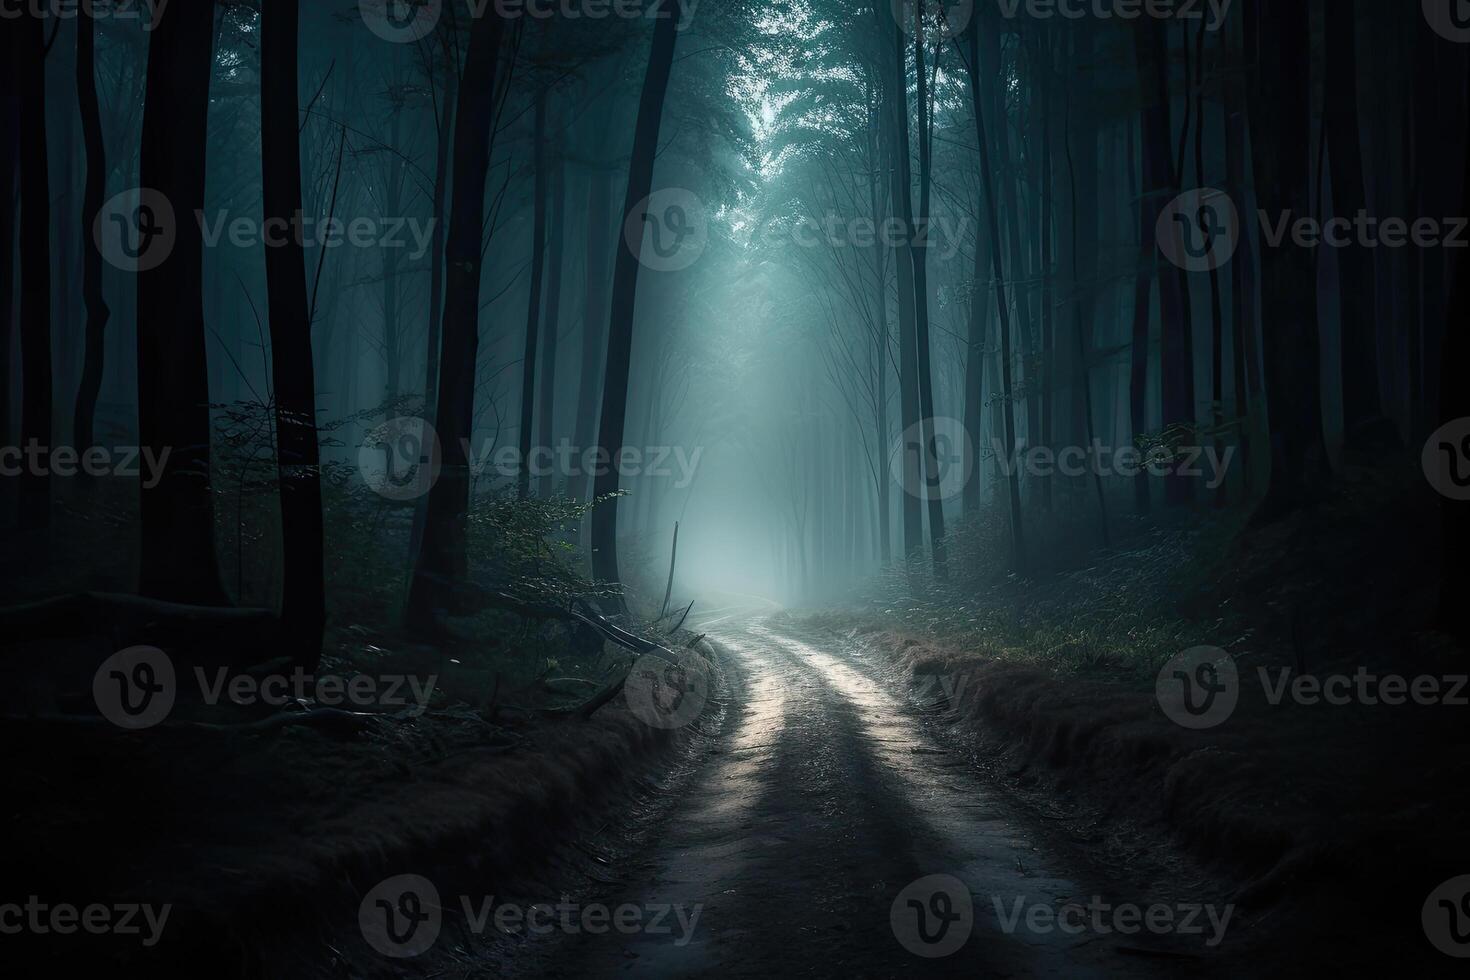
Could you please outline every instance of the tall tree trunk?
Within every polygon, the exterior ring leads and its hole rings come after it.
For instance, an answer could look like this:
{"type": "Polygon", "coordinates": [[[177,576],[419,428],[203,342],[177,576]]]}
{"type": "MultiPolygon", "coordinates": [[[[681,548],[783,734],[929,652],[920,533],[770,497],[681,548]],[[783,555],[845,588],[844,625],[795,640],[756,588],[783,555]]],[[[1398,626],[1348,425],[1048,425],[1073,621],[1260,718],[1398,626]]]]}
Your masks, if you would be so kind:
{"type": "MultiPolygon", "coordinates": [[[[1265,248],[1261,259],[1263,294],[1271,299],[1263,310],[1264,365],[1270,422],[1271,468],[1266,494],[1253,519],[1261,524],[1287,515],[1309,501],[1326,469],[1320,400],[1318,319],[1315,266],[1310,250],[1297,247],[1265,248]]],[[[1260,46],[1260,67],[1250,109],[1255,183],[1261,209],[1270,216],[1310,214],[1310,94],[1308,81],[1287,67],[1294,53],[1306,50],[1310,38],[1308,6],[1251,0],[1244,10],[1260,46]]]]}
{"type": "MultiPolygon", "coordinates": [[[[551,448],[555,442],[554,415],[556,388],[555,384],[558,352],[558,332],[560,328],[560,307],[565,239],[565,166],[559,158],[554,165],[551,182],[547,282],[541,358],[539,403],[537,425],[541,444],[551,448]]],[[[549,471],[540,478],[539,495],[549,497],[554,492],[555,474],[549,471]]]]}
{"type": "Polygon", "coordinates": [[[424,414],[429,423],[433,422],[437,399],[445,269],[445,205],[448,189],[450,156],[452,151],[453,124],[458,95],[459,77],[454,65],[446,50],[444,62],[445,81],[444,106],[439,123],[433,204],[434,224],[430,263],[430,297],[426,349],[426,368],[424,414]]]}
{"type": "MultiPolygon", "coordinates": [[[[1470,621],[1464,614],[1464,599],[1470,592],[1470,566],[1465,559],[1470,542],[1470,501],[1453,499],[1447,496],[1441,502],[1441,553],[1440,586],[1435,626],[1459,641],[1462,648],[1470,644],[1470,621]]],[[[1444,326],[1441,367],[1440,400],[1438,416],[1441,425],[1470,417],[1470,386],[1464,385],[1459,375],[1470,358],[1470,258],[1462,248],[1455,259],[1448,319],[1444,326]]],[[[1462,202],[1470,203],[1470,157],[1463,163],[1462,202]]],[[[1449,463],[1457,468],[1461,465],[1457,454],[1449,463]]],[[[1451,451],[1458,454],[1463,447],[1452,447],[1451,451]]]]}
{"type": "Polygon", "coordinates": [[[78,451],[84,452],[94,444],[94,418],[103,377],[106,327],[110,314],[102,292],[102,260],[93,230],[105,196],[107,171],[95,71],[95,19],[84,5],[77,19],[76,82],[86,158],[86,183],[81,217],[80,240],[83,253],[83,296],[86,309],[85,354],[74,414],[74,440],[78,451]]]}
{"type": "MultiPolygon", "coordinates": [[[[1156,224],[1158,209],[1156,200],[1135,191],[1130,197],[1138,200],[1138,232],[1139,242],[1138,265],[1135,275],[1130,350],[1130,378],[1129,399],[1131,432],[1136,442],[1148,432],[1148,369],[1150,358],[1150,327],[1154,272],[1158,263],[1156,248],[1156,224]]],[[[1140,467],[1134,478],[1134,507],[1139,514],[1147,513],[1151,508],[1151,495],[1148,471],[1140,467]]],[[[1130,130],[1128,138],[1128,172],[1131,181],[1139,169],[1134,158],[1139,141],[1130,130]]],[[[1142,183],[1148,186],[1150,173],[1146,163],[1142,183]]]]}
{"type": "MultiPolygon", "coordinates": [[[[1349,446],[1362,445],[1366,426],[1381,416],[1375,312],[1376,300],[1375,271],[1372,253],[1358,242],[1338,250],[1344,438],[1349,446]]],[[[1325,19],[1328,97],[1324,101],[1327,146],[1332,168],[1332,209],[1336,217],[1351,220],[1367,207],[1361,136],[1358,113],[1356,38],[1356,3],[1346,0],[1335,5],[1325,19]]]]}
{"type": "MultiPolygon", "coordinates": [[[[905,440],[919,430],[920,411],[917,381],[917,350],[915,317],[917,286],[913,279],[914,265],[912,256],[913,227],[906,82],[906,63],[902,31],[894,24],[892,31],[893,68],[890,72],[890,141],[893,211],[902,229],[902,241],[896,249],[900,399],[901,423],[905,440]]],[[[922,551],[923,537],[921,446],[900,445],[903,525],[903,553],[909,572],[922,551]]]]}
{"type": "MultiPolygon", "coordinates": [[[[577,413],[574,435],[575,450],[584,458],[597,430],[600,395],[599,374],[603,364],[605,344],[603,327],[608,314],[609,268],[614,245],[611,226],[612,188],[613,176],[610,170],[594,170],[588,174],[587,222],[583,318],[577,413]]],[[[580,458],[569,481],[567,493],[574,500],[585,503],[589,482],[580,458]]]]}
{"type": "MultiPolygon", "coordinates": [[[[15,296],[15,240],[19,202],[17,182],[19,141],[19,100],[14,90],[14,72],[0,67],[0,442],[12,439],[15,368],[12,357],[15,296]]],[[[16,489],[12,480],[0,480],[0,527],[10,527],[15,516],[16,489]]],[[[14,21],[0,22],[0,51],[10,52],[16,27],[14,21]]]]}
{"type": "Polygon", "coordinates": [[[430,490],[422,540],[405,610],[405,623],[415,630],[431,629],[439,612],[450,607],[453,586],[467,571],[466,539],[470,476],[465,447],[472,434],[476,368],[479,339],[479,301],[483,251],[482,236],[492,127],[497,102],[496,81],[504,22],[492,5],[472,23],[455,117],[453,185],[446,253],[446,272],[442,367],[435,417],[442,462],[438,480],[430,490]]]}
{"type": "MultiPolygon", "coordinates": [[[[304,247],[296,235],[287,235],[283,243],[265,247],[281,520],[283,567],[282,604],[283,634],[293,661],[308,672],[315,670],[320,657],[325,615],[322,506],[312,351],[304,247]]],[[[299,0],[262,0],[260,33],[262,184],[264,220],[284,221],[292,228],[303,212],[299,137],[298,50],[299,0]]]]}
{"type": "MultiPolygon", "coordinates": [[[[1243,226],[1236,255],[1231,265],[1231,299],[1234,411],[1237,428],[1237,464],[1241,470],[1243,495],[1248,498],[1252,490],[1251,442],[1252,414],[1251,407],[1256,381],[1254,366],[1255,332],[1255,283],[1253,253],[1249,228],[1243,226]]],[[[1229,80],[1225,83],[1226,117],[1225,147],[1228,191],[1243,210],[1247,208],[1246,146],[1246,79],[1238,64],[1231,67],[1229,80]]],[[[1237,47],[1239,61],[1245,61],[1244,53],[1237,47]]]]}
{"type": "MultiPolygon", "coordinates": [[[[48,451],[52,444],[51,286],[50,199],[45,109],[45,20],[39,16],[21,16],[11,29],[15,39],[11,67],[15,77],[14,92],[19,101],[19,181],[21,202],[19,220],[19,312],[22,386],[20,444],[23,448],[35,444],[48,451]]],[[[27,468],[19,479],[18,512],[22,529],[44,534],[50,523],[50,483],[45,468],[38,472],[27,468]]],[[[39,546],[26,548],[23,561],[30,564],[42,561],[47,550],[39,546]]]]}
{"type": "MultiPolygon", "coordinates": [[[[630,222],[636,220],[640,229],[645,215],[638,213],[650,193],[662,113],[672,65],[677,33],[670,0],[659,0],[647,72],[640,97],[622,217],[622,243],[617,252],[613,279],[606,365],[598,442],[599,456],[610,461],[595,475],[594,496],[600,498],[617,493],[620,481],[620,457],[623,446],[638,269],[643,236],[626,234],[630,222]]],[[[594,577],[604,583],[620,583],[617,549],[617,500],[610,499],[592,512],[592,561],[594,577]]]]}
{"type": "Polygon", "coordinates": [[[533,217],[531,267],[522,367],[520,403],[518,494],[522,500],[529,496],[530,476],[530,459],[535,421],[535,397],[536,369],[545,258],[547,177],[545,154],[546,110],[547,93],[543,87],[535,97],[533,136],[533,217]]]}
{"type": "Polygon", "coordinates": [[[1010,317],[1007,305],[996,193],[980,83],[981,71],[978,40],[980,29],[978,18],[974,18],[968,28],[968,66],[970,90],[980,158],[980,184],[984,206],[982,220],[988,225],[990,250],[995,286],[1000,337],[1001,391],[1004,431],[1005,466],[1008,471],[1009,505],[1012,545],[1012,569],[1024,572],[1026,561],[1017,462],[1014,451],[1016,443],[1011,367],[1010,317]]]}
{"type": "MultiPolygon", "coordinates": [[[[885,569],[891,562],[891,480],[886,460],[889,443],[887,414],[889,361],[889,330],[887,314],[887,292],[883,246],[876,238],[870,249],[873,266],[874,314],[876,331],[872,353],[875,379],[874,416],[874,443],[876,456],[877,525],[879,560],[885,569]]],[[[867,133],[868,158],[871,162],[869,181],[869,203],[875,226],[882,225],[879,201],[881,182],[879,175],[882,156],[882,135],[884,99],[880,85],[870,100],[867,133]]]]}
{"type": "MultiPolygon", "coordinates": [[[[1077,365],[1074,386],[1080,389],[1084,438],[1090,454],[1096,432],[1094,420],[1090,361],[1095,308],[1097,295],[1096,284],[1098,257],[1097,185],[1099,169],[1096,106],[1087,91],[1083,96],[1078,159],[1074,158],[1070,96],[1069,89],[1068,114],[1063,135],[1068,175],[1069,207],[1071,219],[1070,242],[1072,296],[1077,365]],[[1087,223],[1086,229],[1079,229],[1079,220],[1085,214],[1087,223]],[[1079,193],[1078,173],[1086,183],[1079,193]]],[[[1089,456],[1099,511],[1100,538],[1105,548],[1110,546],[1109,518],[1099,461],[1089,456]]],[[[1094,49],[1092,34],[1085,25],[1079,28],[1072,64],[1091,65],[1094,49]]]]}
{"type": "Polygon", "coordinates": [[[202,289],[203,239],[193,215],[204,207],[209,96],[213,61],[215,0],[174,6],[150,34],[145,105],[140,145],[140,184],[167,199],[173,210],[174,245],[165,262],[137,274],[137,317],[139,428],[141,447],[158,455],[169,452],[156,486],[140,488],[141,548],[140,587],[145,594],[167,600],[211,604],[227,602],[217,563],[210,471],[210,416],[202,289]]]}
{"type": "Polygon", "coordinates": [[[924,39],[922,5],[915,5],[914,51],[917,83],[917,100],[920,123],[919,141],[920,155],[920,205],[914,228],[922,245],[909,249],[914,267],[916,375],[923,445],[922,452],[934,575],[939,579],[947,578],[943,502],[938,471],[938,449],[936,445],[928,305],[927,272],[928,229],[931,180],[931,156],[933,117],[925,74],[924,39]]]}

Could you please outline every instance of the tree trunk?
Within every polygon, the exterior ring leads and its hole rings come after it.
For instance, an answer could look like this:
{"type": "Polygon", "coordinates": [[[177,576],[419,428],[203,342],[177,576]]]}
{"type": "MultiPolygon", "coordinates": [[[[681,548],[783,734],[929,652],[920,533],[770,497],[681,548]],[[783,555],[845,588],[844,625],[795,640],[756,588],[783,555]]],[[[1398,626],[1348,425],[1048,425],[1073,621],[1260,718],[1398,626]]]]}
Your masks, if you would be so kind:
{"type": "Polygon", "coordinates": [[[545,124],[547,93],[543,88],[535,97],[533,148],[533,217],[531,268],[523,355],[520,406],[518,494],[521,499],[528,497],[530,482],[530,459],[535,421],[535,397],[536,369],[545,258],[547,178],[545,154],[545,124]]]}
{"type": "MultiPolygon", "coordinates": [[[[11,29],[14,42],[12,65],[15,97],[19,99],[19,181],[21,202],[19,220],[19,312],[22,386],[20,446],[36,444],[45,449],[52,447],[51,279],[50,202],[45,105],[45,19],[34,16],[21,16],[11,29]]],[[[50,483],[46,471],[25,470],[19,479],[18,512],[22,529],[43,534],[50,524],[50,483]]],[[[26,547],[22,560],[27,564],[44,563],[44,541],[36,541],[34,547],[26,547]]]]}
{"type": "MultiPolygon", "coordinates": [[[[633,220],[641,230],[644,214],[640,213],[651,190],[659,130],[677,36],[674,17],[669,16],[671,0],[659,0],[648,68],[641,92],[620,229],[624,231],[617,253],[613,280],[606,366],[598,443],[599,457],[610,461],[595,475],[594,496],[600,498],[617,492],[620,480],[620,458],[623,445],[639,258],[644,237],[625,233],[633,220]]],[[[617,550],[617,500],[608,500],[592,512],[592,560],[594,577],[603,583],[620,583],[617,550]]]]}
{"type": "Polygon", "coordinates": [[[472,23],[455,118],[453,184],[446,252],[446,271],[442,366],[435,418],[442,463],[439,478],[430,490],[423,537],[405,610],[405,622],[410,628],[424,630],[432,627],[439,612],[449,607],[452,587],[467,571],[466,539],[470,476],[465,447],[472,434],[477,355],[479,340],[479,302],[483,249],[482,238],[491,135],[497,101],[495,87],[504,21],[491,7],[472,23]]]}
{"type": "MultiPolygon", "coordinates": [[[[1262,250],[1262,294],[1270,298],[1263,310],[1264,363],[1270,423],[1271,467],[1266,494],[1253,519],[1260,524],[1285,516],[1310,501],[1325,470],[1319,372],[1320,368],[1315,265],[1310,249],[1283,247],[1262,250]]],[[[1307,6],[1251,0],[1245,11],[1261,45],[1260,69],[1250,111],[1255,182],[1260,207],[1270,216],[1310,214],[1310,95],[1308,81],[1287,67],[1294,53],[1306,50],[1310,33],[1307,6]]]]}
{"type": "Polygon", "coordinates": [[[1024,571],[1026,563],[1018,474],[1014,450],[1016,442],[1011,370],[1010,318],[1007,304],[998,214],[989,142],[987,136],[980,82],[981,70],[978,42],[980,27],[976,18],[968,28],[968,62],[970,91],[980,157],[980,184],[984,203],[983,219],[989,228],[990,250],[995,286],[1000,336],[1001,396],[1003,409],[1005,466],[1008,470],[1009,504],[1012,544],[1012,568],[1019,572],[1024,571]]]}
{"type": "MultiPolygon", "coordinates": [[[[905,60],[902,31],[895,25],[892,29],[894,60],[890,76],[890,144],[893,204],[892,209],[902,229],[902,242],[896,249],[901,426],[904,440],[909,440],[920,427],[920,409],[917,382],[916,302],[917,286],[913,278],[915,265],[912,256],[913,228],[905,60]]],[[[923,546],[922,473],[919,456],[922,446],[899,445],[903,494],[903,552],[907,569],[911,572],[923,546]]]]}
{"type": "MultiPolygon", "coordinates": [[[[1375,270],[1372,253],[1358,242],[1338,250],[1341,336],[1341,357],[1344,439],[1349,446],[1362,446],[1368,425],[1381,416],[1382,409],[1378,375],[1375,310],[1376,302],[1375,270]]],[[[1328,97],[1324,101],[1327,144],[1332,167],[1332,207],[1335,217],[1351,220],[1367,207],[1361,136],[1358,114],[1355,2],[1347,0],[1336,5],[1325,19],[1328,97]]]]}
{"type": "Polygon", "coordinates": [[[922,453],[934,576],[941,580],[947,578],[943,502],[938,471],[938,451],[935,434],[927,286],[927,251],[930,238],[928,229],[931,181],[933,120],[925,74],[923,18],[916,12],[922,8],[916,5],[914,44],[917,85],[917,99],[920,122],[920,206],[914,228],[919,235],[920,247],[910,248],[914,269],[915,309],[916,375],[923,445],[922,453]]]}
{"type": "MultiPolygon", "coordinates": [[[[537,423],[540,443],[549,448],[555,444],[554,418],[562,278],[565,240],[565,167],[559,159],[554,165],[551,184],[546,296],[541,359],[539,403],[537,423]]],[[[551,496],[555,489],[555,473],[549,469],[539,480],[539,493],[543,498],[551,496]]]]}
{"type": "Polygon", "coordinates": [[[107,171],[95,71],[95,19],[85,7],[79,13],[77,20],[76,79],[80,116],[86,155],[86,185],[81,217],[80,241],[83,252],[83,297],[86,309],[85,348],[84,363],[76,400],[74,423],[74,438],[78,452],[84,452],[94,445],[94,418],[103,377],[105,350],[105,331],[110,314],[102,292],[102,260],[93,230],[105,196],[107,171]]]}
{"type": "Polygon", "coordinates": [[[599,373],[602,366],[605,344],[603,325],[608,314],[609,262],[613,246],[611,225],[612,175],[610,171],[594,170],[588,177],[584,302],[577,414],[574,435],[575,449],[580,456],[569,481],[567,493],[574,500],[585,503],[589,481],[582,462],[596,432],[600,397],[599,373]]]}
{"type": "Polygon", "coordinates": [[[215,0],[203,0],[171,9],[150,34],[145,104],[140,146],[140,185],[160,194],[172,206],[175,241],[166,262],[137,274],[138,393],[140,446],[157,454],[170,453],[156,486],[140,488],[141,548],[140,587],[145,594],[169,601],[223,605],[227,600],[218,569],[210,472],[211,429],[202,291],[203,240],[194,214],[204,206],[209,97],[213,60],[215,0]]]}
{"type": "MultiPolygon", "coordinates": [[[[325,614],[322,508],[309,307],[303,242],[289,234],[281,245],[266,245],[265,254],[281,519],[283,568],[282,601],[282,636],[295,663],[308,672],[315,670],[320,657],[325,614]]],[[[292,227],[303,211],[299,137],[298,52],[299,0],[262,0],[260,31],[262,186],[264,220],[285,221],[292,227]]]]}

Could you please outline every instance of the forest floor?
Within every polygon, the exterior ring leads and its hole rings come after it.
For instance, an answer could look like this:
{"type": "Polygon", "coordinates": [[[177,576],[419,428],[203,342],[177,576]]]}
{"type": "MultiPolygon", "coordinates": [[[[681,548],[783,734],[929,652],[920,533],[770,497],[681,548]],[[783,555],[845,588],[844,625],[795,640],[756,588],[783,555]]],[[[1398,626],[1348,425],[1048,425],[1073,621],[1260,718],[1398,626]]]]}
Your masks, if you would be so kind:
{"type": "Polygon", "coordinates": [[[1446,636],[1414,625],[1430,622],[1436,595],[1438,550],[1436,497],[1366,467],[1342,472],[1332,496],[1294,518],[1257,529],[1197,511],[1035,578],[996,574],[980,586],[963,578],[915,598],[898,586],[858,606],[799,617],[880,661],[943,717],[950,740],[996,781],[1089,844],[1090,858],[1117,880],[1176,881],[1181,856],[1230,886],[1250,949],[1269,942],[1271,973],[1313,973],[1327,964],[1419,965],[1430,976],[1454,963],[1430,945],[1420,913],[1435,886],[1470,870],[1463,820],[1470,807],[1470,698],[1466,654],[1446,636]],[[1174,657],[1202,645],[1213,664],[1231,664],[1234,705],[1203,719],[1179,714],[1174,657]]]}
{"type": "MultiPolygon", "coordinates": [[[[175,650],[177,696],[165,721],[131,732],[96,715],[90,673],[117,641],[101,623],[100,636],[10,644],[4,673],[44,659],[50,672],[8,678],[0,736],[8,748],[11,792],[0,810],[8,836],[0,863],[0,903],[40,901],[40,923],[57,907],[140,907],[127,932],[30,928],[0,939],[6,976],[53,975],[65,966],[135,975],[356,976],[382,957],[364,944],[356,919],[364,895],[389,876],[414,873],[448,886],[464,881],[509,886],[580,835],[593,835],[688,760],[699,730],[650,727],[620,696],[587,718],[565,712],[629,669],[635,656],[610,644],[586,644],[561,627],[488,610],[455,625],[463,640],[437,649],[358,624],[330,630],[328,654],[304,689],[281,663],[230,676],[245,697],[213,690],[224,675],[193,673],[175,650]],[[266,704],[267,678],[284,682],[285,705],[266,704]],[[343,697],[358,680],[363,698],[343,697]]],[[[686,631],[653,635],[681,647],[697,639],[686,631]]],[[[709,665],[713,699],[721,682],[717,663],[709,665]]],[[[700,724],[719,724],[714,707],[700,724]]]]}

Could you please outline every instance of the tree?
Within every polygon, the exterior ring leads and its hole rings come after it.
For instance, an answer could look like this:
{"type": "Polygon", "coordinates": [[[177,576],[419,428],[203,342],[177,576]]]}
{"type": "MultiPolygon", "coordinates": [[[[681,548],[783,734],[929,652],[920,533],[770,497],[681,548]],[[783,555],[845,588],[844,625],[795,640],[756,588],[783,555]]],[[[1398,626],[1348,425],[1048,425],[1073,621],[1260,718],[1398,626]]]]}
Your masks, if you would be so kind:
{"type": "Polygon", "coordinates": [[[472,23],[455,117],[453,184],[446,252],[445,308],[442,332],[443,352],[435,420],[442,461],[439,478],[430,490],[425,515],[424,531],[405,608],[405,623],[414,629],[427,630],[434,625],[437,615],[449,606],[453,586],[467,571],[466,540],[470,476],[465,447],[472,435],[476,365],[479,342],[479,300],[483,252],[482,235],[493,123],[497,104],[496,82],[504,22],[493,5],[472,23]]]}
{"type": "MultiPolygon", "coordinates": [[[[598,459],[609,461],[595,474],[594,498],[608,498],[618,492],[626,416],[634,312],[642,236],[625,233],[631,224],[641,230],[651,187],[659,132],[677,35],[671,0],[659,0],[648,66],[640,97],[621,226],[624,231],[615,259],[608,338],[608,344],[598,442],[598,459]]],[[[604,583],[620,583],[617,549],[617,499],[608,499],[592,511],[592,561],[594,577],[604,583]]]]}
{"type": "MultiPolygon", "coordinates": [[[[298,236],[287,234],[279,244],[267,244],[265,250],[283,559],[282,613],[283,635],[296,663],[310,673],[319,661],[325,616],[325,590],[323,564],[323,524],[313,365],[304,248],[298,236]]],[[[303,211],[298,112],[298,0],[262,0],[260,33],[262,183],[264,219],[295,227],[303,211]]]]}
{"type": "MultiPolygon", "coordinates": [[[[191,217],[204,206],[209,95],[214,43],[214,0],[174,6],[156,25],[150,39],[143,124],[140,140],[140,182],[168,203],[174,214],[172,251],[160,265],[140,270],[137,277],[138,394],[140,446],[167,461],[155,486],[140,489],[141,547],[140,587],[146,595],[176,601],[223,605],[227,600],[217,564],[210,468],[210,418],[202,287],[203,243],[201,228],[191,217]]],[[[162,220],[145,206],[142,221],[162,220]]]]}

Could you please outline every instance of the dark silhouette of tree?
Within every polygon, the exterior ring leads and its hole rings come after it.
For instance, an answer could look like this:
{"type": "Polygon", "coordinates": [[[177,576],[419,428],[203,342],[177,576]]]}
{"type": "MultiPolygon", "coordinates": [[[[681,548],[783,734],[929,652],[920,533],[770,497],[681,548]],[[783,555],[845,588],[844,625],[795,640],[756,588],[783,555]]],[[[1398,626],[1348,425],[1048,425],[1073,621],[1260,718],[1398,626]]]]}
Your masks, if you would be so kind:
{"type": "MultiPolygon", "coordinates": [[[[278,244],[267,243],[265,251],[283,558],[282,614],[283,634],[294,660],[308,672],[317,669],[325,617],[322,506],[312,350],[304,249],[297,235],[289,233],[278,244]]],[[[298,111],[298,0],[261,0],[261,135],[264,218],[293,228],[303,213],[298,111]]]]}
{"type": "MultiPolygon", "coordinates": [[[[167,460],[157,484],[140,490],[141,548],[140,587],[145,594],[169,600],[211,604],[227,602],[216,558],[210,466],[210,418],[202,287],[203,237],[193,215],[204,207],[208,113],[215,33],[213,0],[171,7],[150,35],[145,103],[140,145],[140,181],[143,188],[161,195],[173,209],[173,247],[166,261],[137,275],[138,392],[140,445],[167,460]]],[[[138,216],[140,223],[163,220],[146,211],[138,216]]]]}
{"type": "MultiPolygon", "coordinates": [[[[607,459],[594,478],[594,498],[604,498],[617,493],[620,483],[631,354],[633,321],[642,236],[625,234],[616,253],[612,289],[607,353],[598,441],[599,459],[607,459]]],[[[662,114],[672,65],[677,31],[670,0],[660,0],[656,9],[652,45],[637,114],[621,228],[626,230],[635,219],[639,228],[646,215],[641,212],[650,193],[662,114]]],[[[592,511],[592,563],[594,578],[605,583],[620,583],[617,549],[617,499],[608,499],[592,511]]]]}

